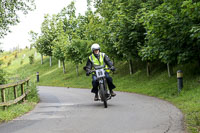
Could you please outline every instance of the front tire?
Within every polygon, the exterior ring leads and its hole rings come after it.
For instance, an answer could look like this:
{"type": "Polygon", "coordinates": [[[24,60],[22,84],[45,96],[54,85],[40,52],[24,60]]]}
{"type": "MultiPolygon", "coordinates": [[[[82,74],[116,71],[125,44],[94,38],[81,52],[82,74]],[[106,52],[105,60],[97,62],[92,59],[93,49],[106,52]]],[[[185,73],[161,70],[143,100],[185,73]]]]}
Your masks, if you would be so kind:
{"type": "Polygon", "coordinates": [[[104,108],[107,108],[107,101],[108,100],[104,101],[104,108]]]}
{"type": "Polygon", "coordinates": [[[99,93],[101,99],[104,103],[104,107],[107,108],[107,101],[106,92],[103,84],[101,84],[100,83],[99,88],[100,86],[99,93]]]}

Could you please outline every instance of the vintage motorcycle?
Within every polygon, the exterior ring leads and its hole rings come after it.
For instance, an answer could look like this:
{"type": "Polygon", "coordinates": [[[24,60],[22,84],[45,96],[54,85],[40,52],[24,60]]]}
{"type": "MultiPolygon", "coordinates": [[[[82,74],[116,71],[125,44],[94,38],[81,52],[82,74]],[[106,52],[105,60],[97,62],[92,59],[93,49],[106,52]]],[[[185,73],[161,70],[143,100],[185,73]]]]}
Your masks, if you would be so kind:
{"type": "Polygon", "coordinates": [[[91,70],[90,73],[90,74],[93,73],[96,75],[97,79],[97,80],[99,83],[98,91],[100,98],[100,100],[104,103],[104,107],[107,108],[107,101],[111,99],[111,96],[108,92],[107,87],[107,83],[105,75],[105,71],[108,70],[109,70],[109,68],[105,68],[105,66],[99,66],[95,67],[95,70],[91,70]]]}

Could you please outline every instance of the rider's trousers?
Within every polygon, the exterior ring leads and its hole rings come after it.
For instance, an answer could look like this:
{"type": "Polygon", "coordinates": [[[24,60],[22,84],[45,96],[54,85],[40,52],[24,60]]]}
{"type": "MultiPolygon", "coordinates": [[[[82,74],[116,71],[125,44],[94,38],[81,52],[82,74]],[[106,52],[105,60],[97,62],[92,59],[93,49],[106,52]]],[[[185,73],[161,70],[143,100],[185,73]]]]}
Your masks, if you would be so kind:
{"type": "MultiPolygon", "coordinates": [[[[93,87],[91,91],[93,93],[98,93],[98,87],[99,85],[96,75],[92,75],[92,85],[93,87]]],[[[105,75],[107,82],[109,90],[111,90],[115,88],[116,88],[114,84],[113,83],[112,78],[108,75],[110,74],[106,72],[105,75]]]]}

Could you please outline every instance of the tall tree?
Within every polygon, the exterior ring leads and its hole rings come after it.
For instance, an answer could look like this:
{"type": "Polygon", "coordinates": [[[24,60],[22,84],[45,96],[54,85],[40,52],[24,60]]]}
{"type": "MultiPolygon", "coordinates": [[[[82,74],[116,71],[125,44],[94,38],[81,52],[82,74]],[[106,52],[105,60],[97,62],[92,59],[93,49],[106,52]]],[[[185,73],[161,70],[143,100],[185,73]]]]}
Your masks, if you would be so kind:
{"type": "Polygon", "coordinates": [[[37,52],[41,54],[41,64],[43,64],[43,58],[44,50],[43,45],[42,45],[44,41],[43,37],[38,35],[39,34],[31,30],[29,33],[30,37],[31,35],[31,40],[28,40],[32,43],[30,44],[35,47],[37,51],[37,52]]]}
{"type": "Polygon", "coordinates": [[[62,18],[62,20],[64,24],[63,29],[64,27],[65,35],[66,33],[69,37],[70,42],[72,41],[70,40],[77,38],[76,32],[77,28],[77,21],[75,13],[76,13],[75,3],[73,0],[67,7],[63,8],[59,14],[58,15],[61,20],[62,18]]]}
{"type": "Polygon", "coordinates": [[[42,34],[41,35],[44,40],[43,41],[42,45],[45,45],[43,46],[44,50],[43,48],[43,52],[46,56],[50,56],[50,66],[52,66],[52,52],[54,43],[53,42],[56,37],[57,37],[56,30],[57,23],[58,19],[56,15],[53,15],[51,18],[51,16],[47,14],[44,18],[45,18],[42,24],[41,30],[42,34]]]}
{"type": "Polygon", "coordinates": [[[21,12],[24,14],[26,14],[30,11],[31,11],[36,8],[35,7],[34,0],[5,0],[1,0],[0,5],[0,38],[2,38],[8,33],[6,32],[10,32],[10,26],[16,25],[16,24],[20,22],[19,16],[18,13],[21,12]]]}
{"type": "Polygon", "coordinates": [[[167,64],[168,71],[170,77],[171,75],[169,65],[171,64],[182,63],[187,63],[197,59],[199,59],[199,55],[197,51],[199,50],[198,39],[195,37],[198,37],[198,31],[199,15],[197,10],[199,6],[199,2],[192,2],[192,0],[177,0],[173,1],[165,1],[153,9],[154,5],[146,4],[146,6],[142,9],[143,13],[141,19],[147,31],[146,42],[146,48],[150,47],[157,51],[158,57],[161,61],[167,64]],[[192,9],[194,12],[198,16],[193,16],[192,9]],[[150,5],[153,8],[149,8],[150,5]],[[197,30],[193,30],[197,27],[197,30]]]}
{"type": "Polygon", "coordinates": [[[67,47],[66,58],[76,65],[76,68],[77,76],[79,75],[78,68],[79,64],[86,60],[90,53],[90,46],[91,42],[89,41],[77,39],[73,39],[75,40],[72,40],[70,44],[67,47]]]}
{"type": "Polygon", "coordinates": [[[127,0],[113,0],[115,1],[107,0],[99,1],[97,0],[96,3],[97,8],[97,12],[99,12],[104,19],[106,25],[109,30],[110,38],[112,38],[112,42],[109,41],[111,45],[110,44],[108,48],[112,48],[116,49],[117,52],[114,54],[122,55],[123,58],[129,61],[130,70],[130,74],[134,73],[133,72],[132,63],[132,59],[134,58],[138,58],[138,44],[143,44],[144,42],[144,35],[145,31],[143,26],[141,24],[137,23],[134,21],[138,11],[138,9],[140,9],[141,0],[133,0],[135,1],[127,0]]]}
{"type": "Polygon", "coordinates": [[[53,56],[59,60],[62,61],[63,67],[63,73],[66,73],[65,66],[65,62],[66,58],[65,54],[67,51],[67,46],[68,46],[70,42],[69,43],[69,38],[67,34],[64,33],[63,24],[64,23],[60,20],[57,25],[57,38],[54,38],[56,39],[52,42],[54,43],[53,50],[53,56]]]}

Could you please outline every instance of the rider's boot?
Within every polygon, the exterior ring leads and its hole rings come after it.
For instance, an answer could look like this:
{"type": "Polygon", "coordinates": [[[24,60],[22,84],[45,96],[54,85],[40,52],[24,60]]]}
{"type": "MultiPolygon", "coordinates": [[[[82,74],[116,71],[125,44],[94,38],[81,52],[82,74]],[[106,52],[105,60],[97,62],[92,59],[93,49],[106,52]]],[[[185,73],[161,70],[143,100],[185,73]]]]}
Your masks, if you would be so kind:
{"type": "Polygon", "coordinates": [[[95,93],[94,101],[98,101],[99,100],[98,93],[95,93]]]}
{"type": "Polygon", "coordinates": [[[112,97],[116,96],[116,93],[113,92],[113,90],[110,90],[110,94],[112,97]]]}

